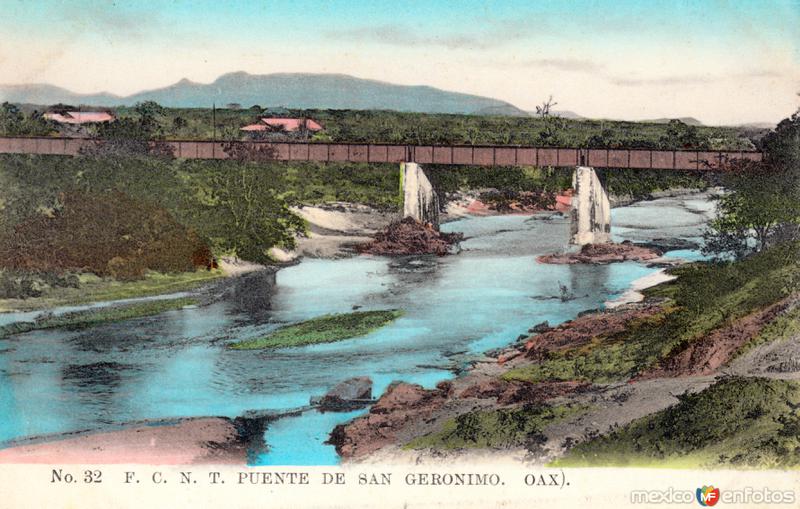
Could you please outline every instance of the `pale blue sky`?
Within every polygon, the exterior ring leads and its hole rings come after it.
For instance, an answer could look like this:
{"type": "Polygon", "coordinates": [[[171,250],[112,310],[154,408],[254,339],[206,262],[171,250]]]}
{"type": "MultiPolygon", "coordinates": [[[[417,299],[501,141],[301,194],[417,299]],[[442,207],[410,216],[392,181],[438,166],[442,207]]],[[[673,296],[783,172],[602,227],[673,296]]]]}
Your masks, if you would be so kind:
{"type": "Polygon", "coordinates": [[[256,73],[285,72],[334,72],[406,84],[420,84],[496,97],[530,110],[552,93],[561,108],[596,117],[639,118],[692,115],[711,123],[779,120],[797,108],[800,88],[800,0],[548,1],[491,0],[427,1],[376,0],[210,1],[0,0],[0,81],[7,83],[47,82],[81,92],[108,91],[121,94],[167,85],[183,78],[209,83],[222,73],[240,70],[256,73]]]}

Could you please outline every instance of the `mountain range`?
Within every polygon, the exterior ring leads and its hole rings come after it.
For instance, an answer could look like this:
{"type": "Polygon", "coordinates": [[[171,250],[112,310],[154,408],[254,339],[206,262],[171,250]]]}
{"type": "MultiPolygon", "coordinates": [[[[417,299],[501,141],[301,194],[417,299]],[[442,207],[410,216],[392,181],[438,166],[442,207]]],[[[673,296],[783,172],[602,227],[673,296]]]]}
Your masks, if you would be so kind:
{"type": "Polygon", "coordinates": [[[528,114],[505,101],[481,96],[447,91],[428,86],[407,86],[337,74],[319,74],[287,73],[256,75],[243,72],[235,72],[222,75],[212,83],[204,84],[184,79],[170,86],[139,92],[125,97],[107,93],[81,94],[48,84],[0,85],[0,101],[44,105],[61,103],[75,105],[110,106],[126,106],[150,99],[168,107],[209,107],[213,104],[219,106],[234,103],[244,106],[281,107],[304,109],[378,109],[415,112],[440,113],[522,115],[528,114]]]}

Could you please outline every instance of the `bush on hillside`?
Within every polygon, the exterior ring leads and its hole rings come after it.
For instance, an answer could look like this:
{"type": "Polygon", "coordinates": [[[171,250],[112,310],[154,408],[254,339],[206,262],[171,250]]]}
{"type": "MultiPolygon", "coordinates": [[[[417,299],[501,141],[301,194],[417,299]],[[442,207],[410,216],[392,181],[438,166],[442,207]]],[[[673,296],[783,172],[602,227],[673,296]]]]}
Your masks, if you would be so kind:
{"type": "Polygon", "coordinates": [[[24,299],[32,297],[38,297],[42,295],[46,289],[59,287],[66,288],[77,288],[79,284],[79,280],[77,275],[70,273],[61,274],[28,272],[23,272],[0,270],[0,299],[24,299]]]}
{"type": "Polygon", "coordinates": [[[61,194],[61,205],[50,214],[37,214],[18,224],[0,240],[0,267],[13,270],[46,272],[89,271],[101,276],[110,276],[122,279],[138,279],[147,269],[165,272],[177,272],[191,270],[198,266],[210,267],[213,263],[211,252],[195,232],[178,223],[165,209],[137,201],[120,192],[93,194],[71,192],[61,194]]]}

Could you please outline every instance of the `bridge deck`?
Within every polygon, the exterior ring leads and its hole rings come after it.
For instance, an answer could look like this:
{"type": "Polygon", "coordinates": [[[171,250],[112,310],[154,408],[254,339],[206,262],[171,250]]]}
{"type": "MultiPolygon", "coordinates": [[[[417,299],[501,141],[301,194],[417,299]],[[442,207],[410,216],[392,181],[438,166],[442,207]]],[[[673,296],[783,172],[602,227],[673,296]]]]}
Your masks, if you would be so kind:
{"type": "MultiPolygon", "coordinates": [[[[272,146],[274,159],[280,161],[388,163],[413,162],[424,164],[489,166],[512,166],[569,167],[584,165],[597,168],[634,169],[715,170],[725,161],[735,159],[762,160],[762,153],[751,151],[720,151],[562,148],[511,146],[405,145],[387,144],[267,142],[249,141],[240,143],[253,147],[272,146]]],[[[0,153],[48,154],[53,155],[77,155],[82,147],[94,142],[83,138],[43,137],[0,137],[0,153]]],[[[164,142],[173,148],[176,157],[192,159],[226,159],[225,143],[210,141],[168,141],[164,142]]]]}

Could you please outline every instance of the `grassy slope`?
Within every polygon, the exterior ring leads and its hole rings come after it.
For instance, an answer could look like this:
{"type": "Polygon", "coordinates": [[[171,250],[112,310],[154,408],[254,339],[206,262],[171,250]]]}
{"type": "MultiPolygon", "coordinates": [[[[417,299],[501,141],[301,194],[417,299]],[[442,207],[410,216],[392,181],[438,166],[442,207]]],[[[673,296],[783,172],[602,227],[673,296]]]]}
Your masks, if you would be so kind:
{"type": "Polygon", "coordinates": [[[746,344],[737,352],[737,356],[743,355],[750,350],[758,346],[774,342],[784,341],[790,338],[800,336],[800,308],[796,308],[790,310],[785,314],[778,317],[772,322],[768,324],[750,341],[746,344]]]}
{"type": "Polygon", "coordinates": [[[473,448],[504,448],[531,447],[536,445],[538,435],[547,426],[565,418],[583,412],[586,407],[574,406],[553,406],[541,404],[542,405],[529,405],[519,408],[503,409],[487,411],[473,411],[448,420],[439,431],[415,439],[406,445],[406,449],[420,449],[429,448],[437,450],[447,450],[473,448]]]}
{"type": "Polygon", "coordinates": [[[0,312],[17,311],[28,311],[52,308],[56,307],[150,296],[191,290],[213,279],[225,276],[220,270],[209,271],[201,271],[174,274],[148,273],[144,279],[137,281],[123,282],[110,279],[102,279],[90,274],[82,275],[79,288],[58,288],[48,289],[45,296],[25,299],[0,299],[0,312]]]}
{"type": "Polygon", "coordinates": [[[554,354],[541,363],[509,370],[503,377],[507,379],[534,382],[546,380],[582,380],[603,383],[627,378],[653,365],[687,343],[702,337],[711,331],[752,312],[763,308],[800,289],[800,266],[799,261],[800,246],[796,245],[783,249],[774,249],[738,262],[721,264],[699,263],[677,268],[671,271],[679,276],[677,280],[647,290],[647,295],[668,298],[669,302],[660,315],[634,324],[622,333],[608,337],[600,336],[587,346],[554,354]]]}
{"type": "Polygon", "coordinates": [[[121,321],[139,317],[150,316],[196,304],[196,300],[189,298],[180,298],[149,301],[122,306],[113,306],[69,313],[56,316],[47,315],[35,321],[29,322],[17,322],[0,327],[0,338],[12,335],[36,330],[58,328],[82,328],[104,323],[121,321]]]}
{"type": "Polygon", "coordinates": [[[265,337],[230,344],[231,349],[246,350],[302,346],[312,344],[333,342],[365,335],[393,321],[402,315],[402,311],[396,310],[377,310],[323,316],[299,323],[283,327],[265,337]]]}
{"type": "Polygon", "coordinates": [[[682,397],[677,405],[637,420],[622,429],[575,446],[565,457],[554,462],[560,466],[650,466],[688,468],[722,466],[773,468],[798,468],[800,462],[800,383],[778,380],[756,379],[726,379],[699,393],[682,397]]]}

